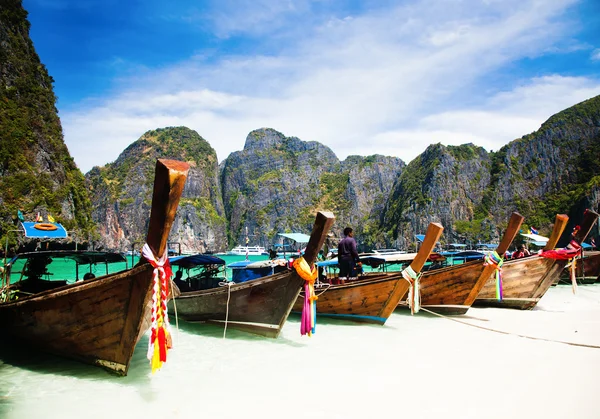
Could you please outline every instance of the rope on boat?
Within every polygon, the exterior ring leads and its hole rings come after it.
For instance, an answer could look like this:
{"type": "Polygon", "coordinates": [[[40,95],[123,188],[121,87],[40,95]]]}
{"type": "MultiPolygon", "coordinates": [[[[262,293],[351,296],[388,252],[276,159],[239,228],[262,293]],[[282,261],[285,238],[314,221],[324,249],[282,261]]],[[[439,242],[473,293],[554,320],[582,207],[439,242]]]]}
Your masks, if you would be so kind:
{"type": "Polygon", "coordinates": [[[596,349],[600,349],[600,345],[587,344],[572,342],[550,339],[544,338],[525,335],[517,333],[509,332],[500,330],[477,325],[446,316],[432,311],[422,307],[420,309],[436,316],[449,320],[462,324],[484,330],[506,335],[510,335],[528,339],[535,340],[557,343],[569,345],[574,346],[590,348],[596,349]]]}
{"type": "Polygon", "coordinates": [[[219,282],[219,286],[227,286],[228,290],[227,300],[226,307],[226,314],[224,328],[223,339],[227,338],[226,337],[226,333],[228,322],[228,318],[229,306],[231,291],[231,286],[235,283],[232,281],[227,281],[223,282],[219,282]]]}
{"type": "MultiPolygon", "coordinates": [[[[324,293],[330,288],[332,284],[323,282],[319,282],[315,284],[315,290],[317,290],[323,288],[324,288],[321,292],[315,295],[317,297],[318,297],[324,293]]],[[[304,298],[305,295],[303,290],[301,290],[299,294],[300,297],[304,298]]]]}
{"type": "Polygon", "coordinates": [[[408,305],[411,310],[411,316],[419,312],[420,306],[421,297],[420,292],[420,278],[422,274],[421,272],[418,273],[414,271],[412,267],[409,265],[401,272],[402,276],[409,284],[409,291],[407,299],[408,305]]]}

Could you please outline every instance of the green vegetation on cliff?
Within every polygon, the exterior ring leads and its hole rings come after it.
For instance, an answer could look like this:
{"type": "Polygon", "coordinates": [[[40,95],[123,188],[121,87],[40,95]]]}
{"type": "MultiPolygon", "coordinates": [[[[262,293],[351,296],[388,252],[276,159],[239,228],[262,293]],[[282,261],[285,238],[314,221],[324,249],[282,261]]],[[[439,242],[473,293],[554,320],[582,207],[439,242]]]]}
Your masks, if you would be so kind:
{"type": "Polygon", "coordinates": [[[87,237],[95,229],[91,219],[91,206],[83,175],[76,166],[63,140],[62,129],[55,105],[56,99],[52,87],[53,80],[40,60],[29,37],[30,24],[27,20],[27,12],[23,9],[20,1],[4,1],[0,11],[0,201],[0,227],[3,233],[13,228],[18,208],[30,219],[38,212],[51,214],[71,232],[80,237],[87,237]]]}

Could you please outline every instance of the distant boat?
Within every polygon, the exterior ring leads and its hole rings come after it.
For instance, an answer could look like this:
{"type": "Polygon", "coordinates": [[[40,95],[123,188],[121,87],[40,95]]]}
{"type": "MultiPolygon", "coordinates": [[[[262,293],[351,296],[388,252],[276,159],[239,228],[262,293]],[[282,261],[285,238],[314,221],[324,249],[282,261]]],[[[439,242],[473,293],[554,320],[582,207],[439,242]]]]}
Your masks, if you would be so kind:
{"type": "Polygon", "coordinates": [[[376,249],[372,250],[372,253],[376,255],[394,255],[405,254],[408,252],[397,249],[376,249]]]}
{"type": "MultiPolygon", "coordinates": [[[[557,282],[568,260],[541,257],[537,253],[529,256],[505,261],[502,267],[502,277],[503,291],[501,300],[496,299],[495,281],[493,277],[489,279],[481,290],[473,305],[523,309],[530,309],[534,308],[553,283],[557,282]]],[[[580,228],[572,238],[572,242],[580,246],[589,234],[599,215],[593,211],[587,210],[580,228]]],[[[562,213],[556,216],[552,234],[543,250],[552,250],[558,241],[568,221],[568,217],[562,213]]]]}
{"type": "Polygon", "coordinates": [[[248,255],[252,256],[263,255],[269,255],[265,248],[261,246],[238,246],[227,252],[227,255],[241,255],[243,256],[248,255]]]}
{"type": "MultiPolygon", "coordinates": [[[[180,295],[168,303],[168,308],[186,321],[215,323],[240,330],[274,338],[278,336],[305,282],[295,271],[286,269],[282,272],[253,279],[245,278],[239,282],[230,282],[222,281],[203,267],[206,263],[194,256],[172,259],[172,264],[181,266],[185,269],[198,268],[202,271],[184,279],[186,290],[180,289],[180,295]]],[[[334,221],[334,215],[329,212],[319,212],[316,218],[305,257],[309,264],[313,263],[326,238],[327,233],[334,221]]],[[[259,262],[258,266],[265,267],[266,263],[259,262]]],[[[217,265],[216,261],[208,261],[212,265],[217,265]]],[[[224,261],[220,260],[218,264],[223,265],[224,261]]],[[[269,266],[266,271],[272,271],[269,266]]]]}

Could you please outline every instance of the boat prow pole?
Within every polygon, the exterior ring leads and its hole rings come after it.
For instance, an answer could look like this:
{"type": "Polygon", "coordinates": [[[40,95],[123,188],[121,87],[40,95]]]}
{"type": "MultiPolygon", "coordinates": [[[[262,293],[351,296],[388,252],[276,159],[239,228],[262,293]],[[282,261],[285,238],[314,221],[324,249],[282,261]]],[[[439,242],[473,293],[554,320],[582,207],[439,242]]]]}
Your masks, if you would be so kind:
{"type": "Polygon", "coordinates": [[[305,249],[304,258],[311,268],[316,260],[318,253],[322,247],[326,239],[327,235],[335,220],[335,216],[332,212],[324,211],[319,211],[316,216],[315,220],[308,244],[305,249]]]}
{"type": "MultiPolygon", "coordinates": [[[[502,239],[495,252],[502,258],[519,232],[521,226],[524,220],[523,216],[517,212],[513,212],[510,219],[502,239]]],[[[496,269],[496,265],[489,264],[484,267],[482,273],[466,299],[463,305],[470,307],[477,297],[479,293],[496,269]]]]}
{"type": "Polygon", "coordinates": [[[443,232],[444,228],[441,224],[433,222],[429,224],[425,237],[421,246],[416,256],[411,263],[410,266],[415,273],[419,273],[422,269],[443,232]]]}
{"type": "Polygon", "coordinates": [[[555,248],[563,233],[565,229],[569,219],[568,215],[562,214],[556,214],[555,221],[552,232],[549,239],[547,243],[543,249],[544,251],[551,250],[555,248]]]}
{"type": "MultiPolygon", "coordinates": [[[[166,250],[168,237],[173,223],[190,166],[187,163],[175,160],[163,159],[158,159],[156,163],[155,175],[151,213],[146,241],[156,258],[160,258],[166,250]]],[[[140,263],[146,263],[145,258],[140,258],[140,263]]]]}
{"type": "Polygon", "coordinates": [[[599,214],[591,210],[587,209],[584,214],[584,218],[580,228],[575,234],[573,238],[577,243],[581,245],[587,237],[598,218],[599,214]]]}

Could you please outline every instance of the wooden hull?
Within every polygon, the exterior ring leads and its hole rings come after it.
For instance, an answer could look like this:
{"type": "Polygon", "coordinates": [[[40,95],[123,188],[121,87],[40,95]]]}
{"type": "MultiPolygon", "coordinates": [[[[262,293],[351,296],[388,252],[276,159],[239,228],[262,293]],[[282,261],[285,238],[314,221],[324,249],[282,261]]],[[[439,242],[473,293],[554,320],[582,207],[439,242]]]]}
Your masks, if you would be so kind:
{"type": "Polygon", "coordinates": [[[279,335],[304,282],[295,272],[285,272],[232,285],[205,290],[181,293],[174,301],[169,301],[168,306],[169,311],[173,316],[176,310],[178,317],[188,321],[195,321],[224,324],[227,316],[227,327],[274,338],[279,335]]]}
{"type": "Polygon", "coordinates": [[[563,260],[548,259],[534,255],[529,257],[505,261],[502,268],[503,296],[503,301],[496,300],[496,281],[493,275],[486,283],[479,294],[474,304],[478,306],[487,306],[522,309],[532,309],[536,305],[553,283],[557,281],[567,262],[563,260]]]}
{"type": "MultiPolygon", "coordinates": [[[[583,260],[580,258],[577,259],[576,270],[576,276],[578,283],[593,283],[600,280],[600,251],[587,251],[583,253],[583,260]]],[[[569,272],[566,268],[562,273],[560,278],[564,282],[570,282],[570,276],[569,272]]]]}
{"type": "Polygon", "coordinates": [[[590,251],[588,252],[584,252],[584,257],[582,262],[578,260],[577,265],[577,269],[576,273],[577,277],[596,278],[596,280],[600,280],[600,251],[590,251]]]}
{"type": "Polygon", "coordinates": [[[100,366],[121,375],[126,375],[135,346],[149,325],[152,269],[148,263],[134,269],[65,286],[7,303],[0,304],[0,332],[4,336],[10,335],[18,340],[55,354],[100,366]]]}
{"type": "MultiPolygon", "coordinates": [[[[317,316],[337,317],[360,322],[384,324],[396,307],[401,299],[406,297],[409,287],[409,283],[403,279],[400,272],[381,274],[368,276],[341,284],[332,284],[323,292],[317,288],[314,292],[318,295],[317,304],[317,316]]],[[[299,296],[292,310],[301,313],[305,296],[299,296]]]]}
{"type": "MultiPolygon", "coordinates": [[[[437,313],[444,314],[462,314],[466,313],[471,304],[467,301],[471,292],[477,284],[483,271],[483,260],[478,260],[463,264],[451,266],[435,270],[424,272],[420,280],[421,306],[437,313]]],[[[406,307],[406,303],[402,303],[401,306],[406,307]]]]}

